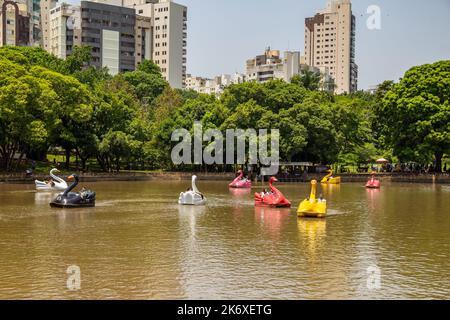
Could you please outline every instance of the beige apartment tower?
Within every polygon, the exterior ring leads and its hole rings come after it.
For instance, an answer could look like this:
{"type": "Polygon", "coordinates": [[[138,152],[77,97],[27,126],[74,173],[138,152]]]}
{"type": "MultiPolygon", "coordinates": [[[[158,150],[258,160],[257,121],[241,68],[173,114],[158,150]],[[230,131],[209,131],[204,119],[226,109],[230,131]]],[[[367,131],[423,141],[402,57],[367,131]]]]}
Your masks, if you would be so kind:
{"type": "Polygon", "coordinates": [[[135,8],[137,16],[151,18],[151,28],[148,29],[148,22],[145,22],[142,18],[138,18],[137,31],[138,42],[143,41],[138,46],[136,61],[137,64],[145,58],[150,57],[160,68],[163,75],[173,88],[184,88],[186,79],[186,64],[187,12],[187,8],[170,0],[123,0],[124,5],[128,7],[135,8]],[[146,32],[142,33],[138,26],[147,28],[146,32]],[[151,52],[145,49],[145,47],[150,48],[151,52]],[[147,39],[141,38],[145,35],[147,39]]]}
{"type": "Polygon", "coordinates": [[[50,23],[50,12],[57,4],[57,0],[41,0],[40,3],[40,25],[42,41],[42,48],[47,51],[50,51],[50,28],[51,30],[50,23]]]}
{"type": "Polygon", "coordinates": [[[321,11],[314,16],[305,19],[305,63],[310,66],[327,69],[330,75],[334,80],[336,94],[351,93],[357,91],[357,84],[358,68],[355,62],[355,18],[352,13],[351,0],[332,0],[327,4],[327,8],[321,11]]]}
{"type": "Polygon", "coordinates": [[[64,3],[63,3],[50,10],[50,14],[48,20],[49,30],[47,33],[48,40],[46,40],[47,46],[47,51],[60,58],[65,58],[72,53],[73,46],[81,46],[81,31],[79,23],[80,21],[80,7],[64,3]]]}

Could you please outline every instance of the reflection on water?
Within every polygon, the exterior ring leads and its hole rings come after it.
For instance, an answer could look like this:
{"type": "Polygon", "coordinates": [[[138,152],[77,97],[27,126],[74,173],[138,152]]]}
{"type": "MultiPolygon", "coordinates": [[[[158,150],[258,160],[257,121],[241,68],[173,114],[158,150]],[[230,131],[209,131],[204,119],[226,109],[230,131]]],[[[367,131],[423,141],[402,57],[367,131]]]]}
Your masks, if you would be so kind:
{"type": "Polygon", "coordinates": [[[263,206],[255,206],[255,219],[258,224],[264,227],[264,229],[268,231],[271,237],[279,238],[279,237],[284,225],[290,214],[290,209],[284,208],[275,208],[263,206]]]}
{"type": "Polygon", "coordinates": [[[249,195],[253,194],[252,193],[252,189],[250,188],[245,188],[241,189],[237,188],[229,188],[229,191],[230,193],[233,197],[243,199],[243,198],[248,199],[249,195]]]}
{"type": "Polygon", "coordinates": [[[56,193],[48,192],[35,192],[34,195],[35,199],[35,203],[38,205],[49,205],[50,202],[56,197],[56,193]]]}
{"type": "Polygon", "coordinates": [[[367,201],[368,207],[371,211],[376,211],[380,201],[381,189],[374,189],[366,188],[367,201]]]}
{"type": "Polygon", "coordinates": [[[319,187],[318,193],[323,195],[325,197],[331,197],[335,194],[340,192],[341,186],[341,184],[320,184],[321,188],[321,190],[319,187]]]}
{"type": "Polygon", "coordinates": [[[436,185],[383,184],[382,190],[366,190],[363,184],[326,185],[318,191],[328,200],[329,216],[325,219],[298,219],[296,213],[297,205],[310,191],[310,184],[278,184],[279,188],[293,204],[293,209],[254,207],[253,189],[229,189],[226,182],[199,181],[198,185],[208,198],[208,205],[203,207],[178,205],[178,194],[186,189],[186,182],[151,182],[91,183],[88,187],[97,192],[97,207],[82,209],[57,209],[48,207],[53,193],[35,193],[32,186],[0,184],[0,298],[39,299],[99,299],[208,299],[269,299],[273,298],[302,299],[449,298],[450,288],[447,275],[450,271],[449,254],[450,206],[449,187],[436,185]],[[81,291],[71,292],[66,289],[67,267],[75,264],[81,268],[82,286],[81,291]],[[382,289],[371,291],[367,289],[367,267],[378,266],[382,274],[382,289]]]}
{"type": "Polygon", "coordinates": [[[316,255],[319,248],[325,244],[324,238],[326,237],[326,219],[317,219],[299,218],[297,222],[298,229],[299,233],[299,237],[301,241],[301,246],[308,249],[308,258],[312,259],[316,259],[316,255]]]}

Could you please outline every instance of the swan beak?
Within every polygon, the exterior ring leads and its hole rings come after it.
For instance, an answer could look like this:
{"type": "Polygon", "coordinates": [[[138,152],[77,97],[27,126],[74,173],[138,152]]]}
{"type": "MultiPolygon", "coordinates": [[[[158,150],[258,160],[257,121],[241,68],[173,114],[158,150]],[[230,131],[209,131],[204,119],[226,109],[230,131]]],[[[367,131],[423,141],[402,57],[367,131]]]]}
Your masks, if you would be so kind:
{"type": "Polygon", "coordinates": [[[74,176],[72,175],[70,175],[67,179],[70,181],[74,179],[74,176]]]}

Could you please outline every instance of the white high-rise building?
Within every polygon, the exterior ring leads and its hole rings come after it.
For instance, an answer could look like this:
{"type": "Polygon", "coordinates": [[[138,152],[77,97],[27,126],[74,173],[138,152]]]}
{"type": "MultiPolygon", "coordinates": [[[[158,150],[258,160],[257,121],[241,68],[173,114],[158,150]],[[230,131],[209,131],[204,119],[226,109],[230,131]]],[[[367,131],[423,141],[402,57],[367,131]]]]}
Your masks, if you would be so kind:
{"type": "Polygon", "coordinates": [[[358,68],[355,62],[355,18],[352,13],[351,0],[331,0],[328,4],[326,8],[318,13],[313,17],[305,18],[305,63],[310,66],[328,69],[329,74],[333,77],[335,84],[335,92],[338,94],[355,92],[357,89],[357,84],[358,68]]]}
{"type": "Polygon", "coordinates": [[[81,44],[81,32],[79,24],[77,25],[76,21],[80,22],[80,7],[64,3],[61,4],[50,10],[49,23],[49,32],[48,47],[47,51],[60,58],[65,58],[72,53],[73,46],[81,44]]]}
{"type": "Polygon", "coordinates": [[[170,0],[123,0],[124,6],[135,8],[137,15],[152,18],[152,51],[151,53],[152,59],[160,68],[163,75],[173,88],[184,88],[186,79],[186,60],[187,16],[187,8],[170,0]]]}

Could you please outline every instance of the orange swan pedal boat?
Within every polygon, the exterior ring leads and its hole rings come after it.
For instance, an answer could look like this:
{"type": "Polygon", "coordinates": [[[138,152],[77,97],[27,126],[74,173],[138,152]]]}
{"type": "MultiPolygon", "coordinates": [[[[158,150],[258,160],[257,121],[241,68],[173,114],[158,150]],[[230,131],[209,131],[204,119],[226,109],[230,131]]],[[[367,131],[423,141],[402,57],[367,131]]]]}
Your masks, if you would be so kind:
{"type": "Polygon", "coordinates": [[[341,182],[341,177],[333,177],[333,172],[332,170],[328,170],[328,175],[325,176],[321,181],[322,184],[340,184],[341,182]]]}
{"type": "Polygon", "coordinates": [[[229,188],[250,188],[252,187],[252,183],[250,179],[244,178],[244,172],[241,170],[239,170],[238,173],[239,175],[229,184],[229,188]]]}
{"type": "Polygon", "coordinates": [[[269,184],[270,192],[266,192],[256,193],[254,197],[256,206],[263,206],[280,207],[284,207],[288,208],[291,207],[291,202],[285,198],[285,197],[278,189],[273,186],[273,183],[279,181],[274,177],[270,177],[269,184]]]}
{"type": "Polygon", "coordinates": [[[375,178],[375,174],[376,173],[372,172],[371,179],[367,182],[366,187],[366,188],[373,189],[379,189],[381,187],[381,183],[380,180],[376,179],[375,178]]]}
{"type": "Polygon", "coordinates": [[[299,217],[303,217],[322,218],[326,217],[327,213],[327,204],[326,200],[322,199],[317,199],[316,197],[317,181],[312,179],[311,184],[311,192],[310,196],[301,203],[299,207],[297,212],[299,217]]]}

